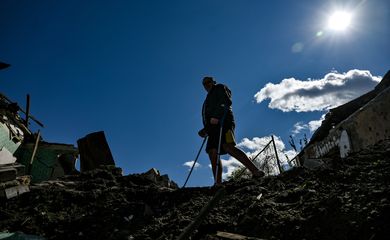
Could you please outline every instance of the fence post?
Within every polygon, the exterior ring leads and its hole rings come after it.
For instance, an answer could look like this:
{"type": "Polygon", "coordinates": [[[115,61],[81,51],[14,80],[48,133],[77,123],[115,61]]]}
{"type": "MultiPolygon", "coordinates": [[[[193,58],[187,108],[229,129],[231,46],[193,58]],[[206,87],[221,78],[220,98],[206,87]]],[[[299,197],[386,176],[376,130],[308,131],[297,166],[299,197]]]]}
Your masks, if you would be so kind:
{"type": "Polygon", "coordinates": [[[282,173],[282,169],[280,165],[280,161],[278,155],[275,142],[274,137],[275,136],[271,135],[274,149],[275,154],[277,162],[278,168],[279,168],[279,172],[282,173]]]}

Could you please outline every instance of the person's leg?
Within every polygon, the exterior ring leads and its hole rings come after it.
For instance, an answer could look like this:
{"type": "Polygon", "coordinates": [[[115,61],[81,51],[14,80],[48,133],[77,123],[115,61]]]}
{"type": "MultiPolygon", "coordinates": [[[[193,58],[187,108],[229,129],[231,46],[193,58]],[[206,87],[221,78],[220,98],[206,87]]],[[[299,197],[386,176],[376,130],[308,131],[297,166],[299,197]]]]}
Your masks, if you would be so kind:
{"type": "Polygon", "coordinates": [[[216,184],[218,184],[222,183],[222,165],[220,160],[218,163],[218,171],[217,176],[215,176],[217,163],[218,159],[218,154],[217,149],[209,149],[208,153],[212,167],[213,174],[214,178],[216,184]]]}
{"type": "Polygon", "coordinates": [[[208,153],[212,167],[213,174],[214,178],[216,184],[220,184],[222,181],[222,165],[223,164],[219,163],[218,168],[218,172],[216,175],[216,169],[218,158],[218,151],[217,151],[219,143],[219,137],[220,129],[218,125],[212,125],[208,130],[208,134],[209,136],[206,148],[206,152],[208,153]]]}
{"type": "Polygon", "coordinates": [[[229,143],[227,143],[223,145],[223,146],[226,152],[233,157],[242,163],[247,169],[251,171],[252,175],[257,176],[264,176],[264,173],[257,168],[244,152],[236,147],[235,144],[229,143]]]}

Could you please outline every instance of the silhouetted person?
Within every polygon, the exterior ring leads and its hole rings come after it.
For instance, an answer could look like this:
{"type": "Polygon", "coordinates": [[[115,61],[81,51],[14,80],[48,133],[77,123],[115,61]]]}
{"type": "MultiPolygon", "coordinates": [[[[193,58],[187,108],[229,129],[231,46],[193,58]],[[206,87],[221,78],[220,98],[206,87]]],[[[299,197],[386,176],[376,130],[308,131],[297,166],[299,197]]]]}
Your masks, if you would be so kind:
{"type": "Polygon", "coordinates": [[[235,123],[231,105],[232,105],[231,92],[228,87],[222,84],[217,84],[212,77],[204,77],[202,82],[205,89],[208,93],[203,105],[202,114],[204,128],[198,132],[199,136],[204,137],[208,136],[208,139],[206,147],[206,151],[208,154],[211,162],[215,183],[219,185],[222,181],[222,165],[220,160],[218,163],[218,172],[216,176],[216,170],[218,158],[218,150],[220,134],[220,123],[223,122],[220,153],[222,155],[227,153],[239,161],[252,172],[252,176],[261,177],[265,174],[254,165],[243,151],[237,148],[234,136],[235,123]]]}

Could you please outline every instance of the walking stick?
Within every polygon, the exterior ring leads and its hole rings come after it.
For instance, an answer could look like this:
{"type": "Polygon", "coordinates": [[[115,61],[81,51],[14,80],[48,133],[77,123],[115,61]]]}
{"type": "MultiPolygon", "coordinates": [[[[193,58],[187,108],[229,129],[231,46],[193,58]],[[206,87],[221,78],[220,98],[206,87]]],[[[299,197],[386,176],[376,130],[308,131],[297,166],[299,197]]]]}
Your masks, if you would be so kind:
{"type": "MultiPolygon", "coordinates": [[[[215,174],[215,184],[217,184],[218,175],[220,159],[220,152],[222,136],[224,122],[228,108],[225,106],[223,107],[225,108],[223,116],[220,121],[220,129],[219,140],[217,154],[217,158],[215,174]]],[[[222,182],[222,179],[221,180],[222,182]]]]}
{"type": "Polygon", "coordinates": [[[203,149],[203,147],[208,137],[209,136],[206,136],[203,141],[201,147],[198,152],[195,160],[193,164],[189,174],[188,175],[186,180],[183,186],[181,187],[183,188],[185,187],[193,170],[194,167],[197,161],[202,149],[203,149]]]}

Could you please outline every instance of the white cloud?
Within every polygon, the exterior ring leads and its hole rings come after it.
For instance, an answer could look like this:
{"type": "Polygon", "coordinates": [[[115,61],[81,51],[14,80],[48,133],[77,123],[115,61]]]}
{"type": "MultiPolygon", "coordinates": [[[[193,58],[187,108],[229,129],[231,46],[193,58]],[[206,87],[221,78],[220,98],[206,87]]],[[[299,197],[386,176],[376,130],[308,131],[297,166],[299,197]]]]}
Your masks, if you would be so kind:
{"type": "MultiPolygon", "coordinates": [[[[241,166],[243,166],[239,161],[229,155],[227,155],[228,157],[228,159],[223,159],[224,156],[221,156],[221,162],[223,167],[222,178],[226,180],[228,176],[230,176],[234,170],[241,166]]],[[[211,164],[208,165],[211,171],[212,167],[211,164]]]]}
{"type": "Polygon", "coordinates": [[[229,176],[231,175],[234,170],[242,165],[239,161],[234,158],[230,156],[229,157],[227,160],[223,159],[221,159],[222,164],[223,168],[223,171],[222,178],[225,179],[229,176]]]}
{"type": "Polygon", "coordinates": [[[318,129],[321,126],[322,122],[325,118],[325,114],[323,114],[319,120],[315,120],[311,121],[308,123],[308,127],[311,133],[318,129]]]}
{"type": "Polygon", "coordinates": [[[377,83],[381,80],[381,77],[372,75],[368,70],[359,70],[355,69],[344,73],[331,72],[327,74],[321,79],[315,79],[301,80],[293,78],[289,78],[283,79],[279,84],[268,83],[258,92],[254,96],[258,104],[270,98],[269,108],[281,110],[285,112],[294,111],[298,112],[317,111],[321,111],[330,109],[345,103],[373,89],[377,83]]]}
{"type": "MultiPolygon", "coordinates": [[[[245,138],[240,142],[236,145],[242,149],[247,150],[249,150],[245,153],[251,157],[251,158],[256,156],[257,155],[259,151],[263,150],[266,145],[271,141],[271,136],[268,136],[264,137],[255,137],[251,139],[245,138]]],[[[281,137],[274,136],[275,144],[277,150],[279,154],[279,155],[283,153],[285,149],[285,145],[281,139],[279,138],[281,137]]],[[[273,148],[271,144],[271,149],[273,152],[273,148]]]]}
{"type": "Polygon", "coordinates": [[[253,151],[257,151],[263,149],[267,143],[268,144],[272,138],[267,136],[268,137],[255,137],[251,140],[247,138],[242,139],[237,145],[239,147],[245,148],[245,149],[253,151]]]}
{"type": "Polygon", "coordinates": [[[292,136],[294,136],[300,133],[304,130],[308,129],[309,128],[308,124],[306,124],[302,122],[298,122],[294,124],[292,132],[292,136]]]}
{"type": "MultiPolygon", "coordinates": [[[[190,161],[186,162],[182,165],[188,167],[189,167],[188,171],[189,169],[189,172],[192,167],[194,163],[194,161],[190,161]]],[[[194,167],[194,171],[195,170],[200,167],[201,167],[201,163],[200,165],[198,162],[196,162],[194,167]]]]}
{"type": "Polygon", "coordinates": [[[325,118],[325,114],[323,114],[319,120],[313,120],[307,123],[299,122],[298,122],[295,124],[294,124],[292,132],[292,136],[294,136],[300,133],[305,130],[309,130],[311,134],[321,126],[322,122],[325,118]]]}

